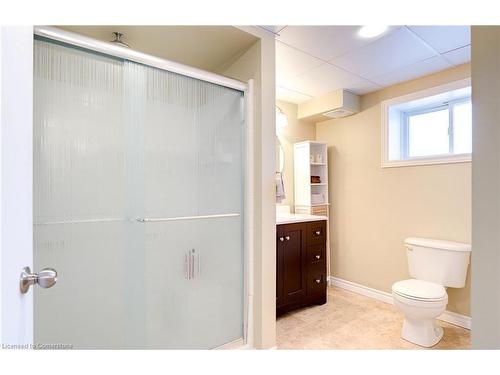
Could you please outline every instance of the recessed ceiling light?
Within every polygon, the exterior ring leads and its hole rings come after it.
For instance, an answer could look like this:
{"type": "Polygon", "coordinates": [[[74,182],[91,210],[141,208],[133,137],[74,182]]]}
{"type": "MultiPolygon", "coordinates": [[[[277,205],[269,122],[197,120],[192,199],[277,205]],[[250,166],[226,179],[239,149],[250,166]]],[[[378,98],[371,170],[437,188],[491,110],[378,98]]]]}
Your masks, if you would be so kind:
{"type": "Polygon", "coordinates": [[[358,35],[365,38],[372,38],[378,36],[382,34],[387,30],[388,26],[384,25],[365,25],[360,28],[358,32],[358,35]]]}

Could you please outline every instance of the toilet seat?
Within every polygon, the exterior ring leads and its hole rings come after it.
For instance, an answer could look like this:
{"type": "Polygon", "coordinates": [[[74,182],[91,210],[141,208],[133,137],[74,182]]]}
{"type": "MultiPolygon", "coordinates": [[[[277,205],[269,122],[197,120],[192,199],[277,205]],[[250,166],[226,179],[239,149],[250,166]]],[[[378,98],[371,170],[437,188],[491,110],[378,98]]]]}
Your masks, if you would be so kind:
{"type": "Polygon", "coordinates": [[[426,281],[413,279],[407,279],[409,280],[404,280],[394,283],[392,287],[392,292],[397,295],[404,298],[416,301],[434,302],[447,300],[448,297],[445,288],[441,285],[426,281]]]}

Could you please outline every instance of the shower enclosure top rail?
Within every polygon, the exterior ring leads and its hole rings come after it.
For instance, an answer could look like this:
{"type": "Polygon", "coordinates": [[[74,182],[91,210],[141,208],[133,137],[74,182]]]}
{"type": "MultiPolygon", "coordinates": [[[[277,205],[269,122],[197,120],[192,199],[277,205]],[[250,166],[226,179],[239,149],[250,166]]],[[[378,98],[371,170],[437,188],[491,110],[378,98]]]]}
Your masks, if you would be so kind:
{"type": "Polygon", "coordinates": [[[103,41],[50,26],[34,26],[34,34],[39,36],[99,52],[105,54],[147,65],[160,69],[186,76],[230,88],[241,91],[247,91],[249,85],[243,82],[200,69],[175,62],[147,54],[109,42],[103,41]]]}

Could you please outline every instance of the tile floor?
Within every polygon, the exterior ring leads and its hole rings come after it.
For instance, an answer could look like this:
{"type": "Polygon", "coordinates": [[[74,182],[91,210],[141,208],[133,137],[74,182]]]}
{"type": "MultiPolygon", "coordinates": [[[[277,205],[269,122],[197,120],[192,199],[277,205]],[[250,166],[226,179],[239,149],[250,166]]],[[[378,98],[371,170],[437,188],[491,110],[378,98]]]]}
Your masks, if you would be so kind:
{"type": "MultiPolygon", "coordinates": [[[[328,287],[328,302],[324,305],[305,308],[284,315],[277,320],[277,349],[422,349],[420,347],[401,339],[400,334],[403,317],[395,306],[335,287],[328,287]]],[[[443,322],[437,321],[444,329],[444,337],[433,349],[469,349],[471,345],[469,330],[443,322]]]]}

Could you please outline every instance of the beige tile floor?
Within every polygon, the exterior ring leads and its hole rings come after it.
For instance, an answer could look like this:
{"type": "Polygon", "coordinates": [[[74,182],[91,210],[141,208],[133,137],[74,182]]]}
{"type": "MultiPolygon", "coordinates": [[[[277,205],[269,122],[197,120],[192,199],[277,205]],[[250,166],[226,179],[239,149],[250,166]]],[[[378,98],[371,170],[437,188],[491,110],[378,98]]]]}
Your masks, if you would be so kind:
{"type": "MultiPolygon", "coordinates": [[[[401,339],[400,334],[403,317],[395,306],[335,287],[329,287],[328,292],[328,302],[324,305],[305,308],[284,315],[277,320],[277,349],[422,349],[420,347],[401,339]]],[[[470,330],[439,321],[438,322],[445,329],[443,338],[433,349],[470,349],[470,330]]]]}

